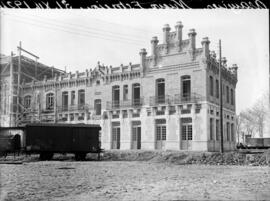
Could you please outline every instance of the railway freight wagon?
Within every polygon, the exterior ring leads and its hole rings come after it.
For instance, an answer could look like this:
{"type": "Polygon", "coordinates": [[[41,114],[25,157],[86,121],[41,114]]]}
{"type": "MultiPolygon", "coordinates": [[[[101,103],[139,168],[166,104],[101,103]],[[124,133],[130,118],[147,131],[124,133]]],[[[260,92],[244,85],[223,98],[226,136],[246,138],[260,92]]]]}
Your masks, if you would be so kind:
{"type": "Polygon", "coordinates": [[[98,125],[72,124],[29,124],[25,126],[23,138],[23,145],[25,153],[40,153],[40,160],[50,160],[53,156],[54,153],[75,153],[75,160],[81,160],[85,159],[87,153],[100,153],[101,149],[100,137],[100,133],[101,127],[98,125]]]}
{"type": "Polygon", "coordinates": [[[245,148],[253,148],[262,149],[266,149],[270,148],[270,138],[248,138],[247,137],[246,142],[245,148]]]}

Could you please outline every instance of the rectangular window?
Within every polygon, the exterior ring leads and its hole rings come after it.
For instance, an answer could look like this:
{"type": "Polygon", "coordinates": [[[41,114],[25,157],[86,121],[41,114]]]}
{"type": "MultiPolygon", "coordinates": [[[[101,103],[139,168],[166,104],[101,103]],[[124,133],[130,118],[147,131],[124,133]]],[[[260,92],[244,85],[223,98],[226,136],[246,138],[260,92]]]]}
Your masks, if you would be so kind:
{"type": "Polygon", "coordinates": [[[75,91],[71,91],[71,105],[74,105],[75,103],[75,91]]]}
{"type": "Polygon", "coordinates": [[[227,141],[230,141],[230,123],[228,122],[226,123],[226,127],[227,133],[226,131],[227,136],[225,137],[227,137],[227,141]]]}
{"type": "Polygon", "coordinates": [[[128,116],[127,110],[123,110],[122,112],[122,116],[123,118],[127,118],[128,116]]]}
{"type": "Polygon", "coordinates": [[[31,104],[31,96],[27,95],[29,96],[25,96],[24,101],[24,107],[26,108],[30,108],[31,104]]]}
{"type": "Polygon", "coordinates": [[[50,110],[54,109],[54,94],[52,93],[50,93],[46,95],[46,109],[48,110],[50,110]]]}
{"type": "Polygon", "coordinates": [[[128,85],[124,85],[123,88],[123,100],[128,100],[128,85]]]}
{"type": "Polygon", "coordinates": [[[219,80],[216,80],[216,98],[219,98],[219,80]]]}
{"type": "Polygon", "coordinates": [[[82,106],[86,105],[85,104],[85,90],[79,90],[78,95],[78,103],[79,107],[82,106]]]}
{"type": "Polygon", "coordinates": [[[156,122],[156,140],[159,141],[166,141],[166,120],[164,119],[157,119],[156,122]]]}
{"type": "Polygon", "coordinates": [[[182,109],[181,112],[181,114],[190,114],[191,112],[191,110],[189,109],[182,109]]]}
{"type": "Polygon", "coordinates": [[[62,92],[62,110],[64,111],[68,110],[68,92],[62,92]]]}
{"type": "Polygon", "coordinates": [[[210,118],[210,140],[213,140],[213,130],[214,128],[213,121],[215,119],[211,118],[210,118]]]}
{"type": "Polygon", "coordinates": [[[235,141],[234,128],[234,124],[232,122],[231,127],[231,141],[235,141]]]}
{"type": "Polygon", "coordinates": [[[226,86],[226,102],[229,103],[229,88],[230,87],[226,86]]]}
{"type": "Polygon", "coordinates": [[[214,87],[213,78],[211,75],[209,80],[210,82],[210,95],[213,96],[214,94],[214,87]]]}
{"type": "Polygon", "coordinates": [[[181,125],[182,123],[181,129],[182,133],[181,134],[182,140],[192,140],[193,136],[192,138],[192,118],[181,118],[181,125]]]}
{"type": "Polygon", "coordinates": [[[181,77],[182,89],[182,95],[181,100],[184,101],[190,101],[191,91],[191,77],[188,75],[183,76],[181,77]]]}
{"type": "Polygon", "coordinates": [[[216,120],[216,141],[220,140],[219,139],[219,128],[220,124],[219,126],[219,120],[216,120]]]}
{"type": "Polygon", "coordinates": [[[101,115],[101,99],[96,99],[94,103],[95,114],[97,115],[101,115]]]}
{"type": "Polygon", "coordinates": [[[120,105],[120,87],[117,85],[116,85],[112,87],[112,108],[118,108],[120,105]]]}
{"type": "Polygon", "coordinates": [[[187,127],[183,125],[182,128],[182,140],[187,140],[186,135],[186,129],[187,127]]]}
{"type": "Polygon", "coordinates": [[[231,105],[234,105],[234,92],[232,88],[231,91],[231,105]]]}
{"type": "Polygon", "coordinates": [[[192,125],[188,125],[188,140],[192,140],[192,125]]]}

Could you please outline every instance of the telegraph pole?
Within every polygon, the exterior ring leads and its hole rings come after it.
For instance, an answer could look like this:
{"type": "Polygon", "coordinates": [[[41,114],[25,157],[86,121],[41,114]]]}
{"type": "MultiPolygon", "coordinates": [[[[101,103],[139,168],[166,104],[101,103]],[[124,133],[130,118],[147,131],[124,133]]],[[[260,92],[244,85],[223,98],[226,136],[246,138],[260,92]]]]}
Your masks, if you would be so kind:
{"type": "Polygon", "coordinates": [[[222,153],[224,152],[223,141],[223,102],[222,85],[222,73],[221,56],[221,40],[219,40],[219,85],[220,101],[220,152],[222,153]]]}
{"type": "Polygon", "coordinates": [[[16,101],[17,99],[16,103],[17,105],[16,114],[16,125],[17,127],[19,123],[19,119],[20,105],[20,89],[21,85],[20,87],[21,79],[21,41],[19,42],[18,55],[19,55],[18,59],[18,63],[17,78],[17,94],[16,94],[17,96],[16,101]]]}

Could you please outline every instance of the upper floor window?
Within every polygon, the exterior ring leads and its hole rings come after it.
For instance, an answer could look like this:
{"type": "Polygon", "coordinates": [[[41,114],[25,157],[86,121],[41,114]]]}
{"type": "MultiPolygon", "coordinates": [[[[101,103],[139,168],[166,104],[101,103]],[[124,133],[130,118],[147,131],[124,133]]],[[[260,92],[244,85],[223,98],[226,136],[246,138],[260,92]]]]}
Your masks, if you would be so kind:
{"type": "Polygon", "coordinates": [[[234,92],[232,88],[231,91],[231,105],[234,105],[234,92]]]}
{"type": "Polygon", "coordinates": [[[191,79],[189,75],[184,75],[186,76],[182,76],[181,78],[181,82],[182,88],[181,86],[182,96],[181,94],[182,98],[187,99],[189,99],[191,94],[191,79]]]}
{"type": "Polygon", "coordinates": [[[94,103],[95,114],[97,115],[101,115],[101,99],[96,99],[94,103]]]}
{"type": "Polygon", "coordinates": [[[85,105],[85,90],[82,89],[78,91],[78,105],[82,105],[80,106],[85,105]]]}
{"type": "Polygon", "coordinates": [[[165,101],[165,79],[161,78],[159,79],[157,79],[156,82],[156,94],[157,100],[155,100],[159,103],[164,103],[165,101]]]}
{"type": "Polygon", "coordinates": [[[219,98],[219,80],[216,79],[216,98],[219,98]]]}
{"type": "Polygon", "coordinates": [[[112,87],[112,106],[115,107],[119,107],[120,105],[120,89],[119,85],[116,85],[112,87]]]}
{"type": "Polygon", "coordinates": [[[123,100],[128,100],[128,85],[124,85],[123,88],[123,100]]]}
{"type": "Polygon", "coordinates": [[[140,84],[136,83],[132,85],[133,92],[132,99],[132,104],[136,106],[136,105],[140,105],[140,84]]]}
{"type": "Polygon", "coordinates": [[[68,108],[68,92],[66,91],[64,92],[62,92],[62,106],[64,110],[67,110],[68,108]]]}
{"type": "Polygon", "coordinates": [[[71,105],[74,105],[75,103],[75,91],[71,91],[71,105]]]}
{"type": "Polygon", "coordinates": [[[229,88],[230,87],[226,86],[226,102],[229,103],[229,88]]]}
{"type": "Polygon", "coordinates": [[[54,94],[52,93],[48,93],[46,96],[46,109],[50,110],[54,108],[54,94]]]}
{"type": "Polygon", "coordinates": [[[213,77],[211,76],[209,77],[210,85],[210,95],[213,96],[214,94],[214,88],[213,77]]]}
{"type": "Polygon", "coordinates": [[[26,108],[30,108],[31,104],[31,97],[32,96],[28,95],[24,97],[24,107],[26,108]]]}

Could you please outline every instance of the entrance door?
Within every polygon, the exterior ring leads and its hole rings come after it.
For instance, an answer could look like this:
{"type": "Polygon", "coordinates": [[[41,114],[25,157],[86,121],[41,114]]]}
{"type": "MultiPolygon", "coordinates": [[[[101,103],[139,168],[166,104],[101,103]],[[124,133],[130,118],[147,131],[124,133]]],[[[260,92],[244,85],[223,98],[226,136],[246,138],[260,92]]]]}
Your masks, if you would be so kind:
{"type": "Polygon", "coordinates": [[[132,138],[131,149],[141,149],[141,126],[139,125],[133,125],[132,130],[132,138]]]}
{"type": "Polygon", "coordinates": [[[192,123],[182,123],[181,136],[181,149],[186,150],[191,150],[192,148],[192,123]]]}
{"type": "Polygon", "coordinates": [[[120,149],[120,126],[113,126],[112,131],[112,149],[120,149]]]}
{"type": "Polygon", "coordinates": [[[163,123],[157,123],[156,126],[156,149],[165,149],[166,141],[166,121],[163,123]]]}

